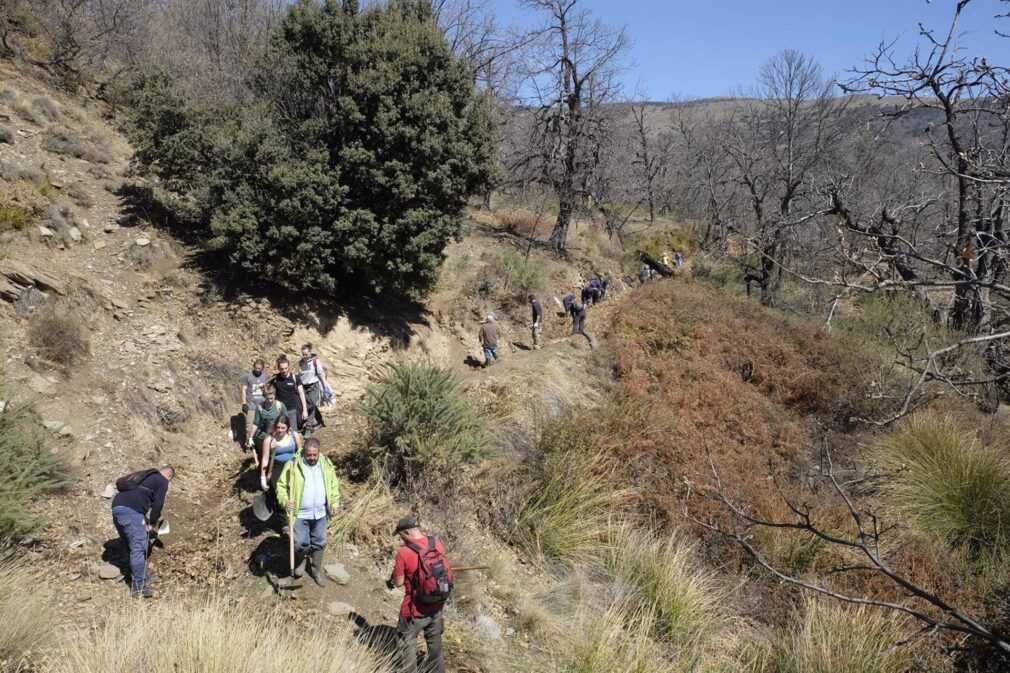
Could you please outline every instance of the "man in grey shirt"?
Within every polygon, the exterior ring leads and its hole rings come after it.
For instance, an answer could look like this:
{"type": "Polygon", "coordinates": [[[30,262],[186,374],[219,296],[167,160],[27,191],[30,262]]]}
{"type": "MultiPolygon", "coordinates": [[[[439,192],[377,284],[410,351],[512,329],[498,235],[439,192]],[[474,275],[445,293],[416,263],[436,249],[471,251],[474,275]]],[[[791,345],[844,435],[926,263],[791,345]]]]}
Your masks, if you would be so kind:
{"type": "Polygon", "coordinates": [[[246,438],[247,447],[252,447],[254,431],[253,421],[256,409],[264,402],[263,388],[268,383],[270,376],[264,372],[265,364],[263,358],[258,358],[253,362],[252,372],[247,372],[240,383],[240,394],[242,405],[242,409],[245,414],[247,427],[246,438]]]}
{"type": "Polygon", "coordinates": [[[329,387],[325,370],[317,355],[313,352],[311,343],[302,344],[301,351],[302,356],[298,363],[299,370],[298,375],[304,387],[308,416],[303,429],[306,438],[324,425],[319,407],[321,406],[324,396],[324,388],[329,387]]]}

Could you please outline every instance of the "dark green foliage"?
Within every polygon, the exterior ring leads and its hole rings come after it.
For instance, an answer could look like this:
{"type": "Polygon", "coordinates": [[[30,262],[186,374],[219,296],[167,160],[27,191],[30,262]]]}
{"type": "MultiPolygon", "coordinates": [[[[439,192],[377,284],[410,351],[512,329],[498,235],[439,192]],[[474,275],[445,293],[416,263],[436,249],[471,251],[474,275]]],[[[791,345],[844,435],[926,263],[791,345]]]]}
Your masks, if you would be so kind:
{"type": "Polygon", "coordinates": [[[34,501],[38,498],[56,493],[68,484],[69,472],[62,453],[51,454],[33,409],[26,405],[16,405],[9,402],[4,410],[0,412],[0,540],[13,538],[17,539],[34,531],[43,523],[43,519],[34,512],[34,501]]]}
{"type": "Polygon", "coordinates": [[[493,139],[489,107],[474,88],[470,73],[452,52],[423,3],[403,2],[391,8],[372,7],[362,12],[342,3],[303,1],[293,4],[249,80],[256,100],[242,105],[189,103],[166,73],[146,71],[129,84],[132,137],[138,163],[162,178],[167,187],[184,195],[195,232],[208,248],[221,252],[234,267],[293,287],[333,290],[340,284],[377,293],[392,292],[415,297],[435,283],[446,243],[459,234],[467,196],[483,189],[491,180],[493,139]]]}
{"type": "Polygon", "coordinates": [[[425,473],[434,474],[442,473],[464,462],[473,461],[486,455],[491,445],[491,435],[480,409],[471,399],[450,370],[433,364],[404,361],[390,365],[381,383],[368,387],[366,400],[358,408],[369,424],[365,448],[369,457],[383,464],[389,474],[399,478],[425,473]]]}

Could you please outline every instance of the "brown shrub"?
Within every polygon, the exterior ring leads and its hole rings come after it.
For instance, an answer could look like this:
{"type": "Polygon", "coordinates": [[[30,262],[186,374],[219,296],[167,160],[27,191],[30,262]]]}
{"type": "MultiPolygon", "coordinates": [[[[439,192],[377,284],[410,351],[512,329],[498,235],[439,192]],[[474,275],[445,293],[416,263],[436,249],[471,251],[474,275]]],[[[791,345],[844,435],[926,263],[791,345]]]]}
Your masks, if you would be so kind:
{"type": "Polygon", "coordinates": [[[550,232],[552,225],[551,218],[545,214],[538,214],[523,210],[496,213],[497,227],[523,237],[532,237],[536,234],[541,237],[550,232]]]}
{"type": "Polygon", "coordinates": [[[89,353],[90,345],[88,337],[79,317],[68,311],[57,308],[51,308],[40,312],[31,319],[28,332],[29,342],[43,358],[67,368],[73,366],[89,353]]]}

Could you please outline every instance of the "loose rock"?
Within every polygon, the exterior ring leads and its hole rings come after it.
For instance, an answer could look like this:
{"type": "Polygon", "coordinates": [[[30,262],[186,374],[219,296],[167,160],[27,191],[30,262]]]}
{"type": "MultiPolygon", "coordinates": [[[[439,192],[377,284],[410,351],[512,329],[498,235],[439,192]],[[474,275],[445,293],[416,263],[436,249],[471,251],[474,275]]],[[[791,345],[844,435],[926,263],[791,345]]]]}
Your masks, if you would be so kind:
{"type": "Polygon", "coordinates": [[[333,564],[325,565],[323,569],[327,577],[334,581],[337,585],[347,585],[350,581],[350,576],[342,563],[334,563],[333,564]]]}
{"type": "Polygon", "coordinates": [[[328,604],[327,609],[328,613],[334,616],[343,617],[349,616],[354,610],[353,606],[343,602],[336,601],[328,604]]]}
{"type": "Polygon", "coordinates": [[[101,579],[106,580],[118,579],[123,575],[117,566],[107,563],[103,563],[99,566],[98,575],[101,579]]]}
{"type": "Polygon", "coordinates": [[[135,244],[139,247],[146,247],[151,243],[150,239],[141,237],[135,240],[135,244]]]}
{"type": "Polygon", "coordinates": [[[50,228],[40,225],[38,228],[40,236],[44,238],[51,238],[56,234],[50,228]]]}
{"type": "Polygon", "coordinates": [[[500,639],[501,635],[501,631],[499,626],[494,619],[486,615],[479,615],[475,620],[475,626],[478,634],[484,639],[488,641],[494,641],[500,639]]]}
{"type": "Polygon", "coordinates": [[[80,242],[82,239],[82,233],[78,227],[75,226],[70,228],[68,233],[72,241],[76,242],[80,242]]]}

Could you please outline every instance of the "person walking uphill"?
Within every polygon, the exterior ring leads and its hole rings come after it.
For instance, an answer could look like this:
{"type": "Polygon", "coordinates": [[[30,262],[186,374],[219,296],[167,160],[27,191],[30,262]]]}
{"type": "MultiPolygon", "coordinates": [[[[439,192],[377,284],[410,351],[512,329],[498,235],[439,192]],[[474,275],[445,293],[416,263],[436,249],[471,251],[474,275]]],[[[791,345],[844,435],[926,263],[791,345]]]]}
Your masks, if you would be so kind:
{"type": "Polygon", "coordinates": [[[532,294],[528,294],[528,301],[530,302],[532,313],[532,330],[533,348],[539,350],[542,346],[542,334],[543,312],[542,306],[539,300],[532,294]]]}
{"type": "Polygon", "coordinates": [[[485,322],[481,325],[478,336],[483,352],[485,358],[484,367],[486,368],[490,366],[492,362],[498,359],[498,347],[500,336],[500,331],[494,314],[489,314],[485,322]]]}
{"type": "Polygon", "coordinates": [[[442,609],[452,588],[453,575],[442,544],[436,537],[423,535],[416,517],[406,516],[398,522],[395,532],[404,544],[397,554],[391,576],[387,582],[387,588],[404,587],[405,592],[398,619],[397,632],[401,639],[401,671],[407,673],[417,673],[417,635],[423,630],[427,649],[421,673],[444,673],[445,669],[441,638],[444,628],[442,609]]]}
{"type": "Polygon", "coordinates": [[[160,520],[170,482],[175,476],[174,468],[166,465],[161,468],[139,471],[117,480],[118,492],[112,501],[113,522],[122,541],[129,551],[130,577],[130,596],[149,598],[155,594],[148,586],[149,580],[146,567],[150,539],[148,534],[155,530],[160,520]]]}
{"type": "Polygon", "coordinates": [[[303,450],[295,459],[286,463],[277,482],[277,497],[279,504],[289,513],[289,521],[293,521],[296,560],[295,577],[301,577],[306,570],[306,564],[308,559],[307,572],[320,587],[325,586],[323,575],[323,557],[327,542],[328,520],[339,513],[339,489],[334,467],[329,459],[321,454],[321,446],[318,439],[312,438],[306,440],[303,450]]]}

